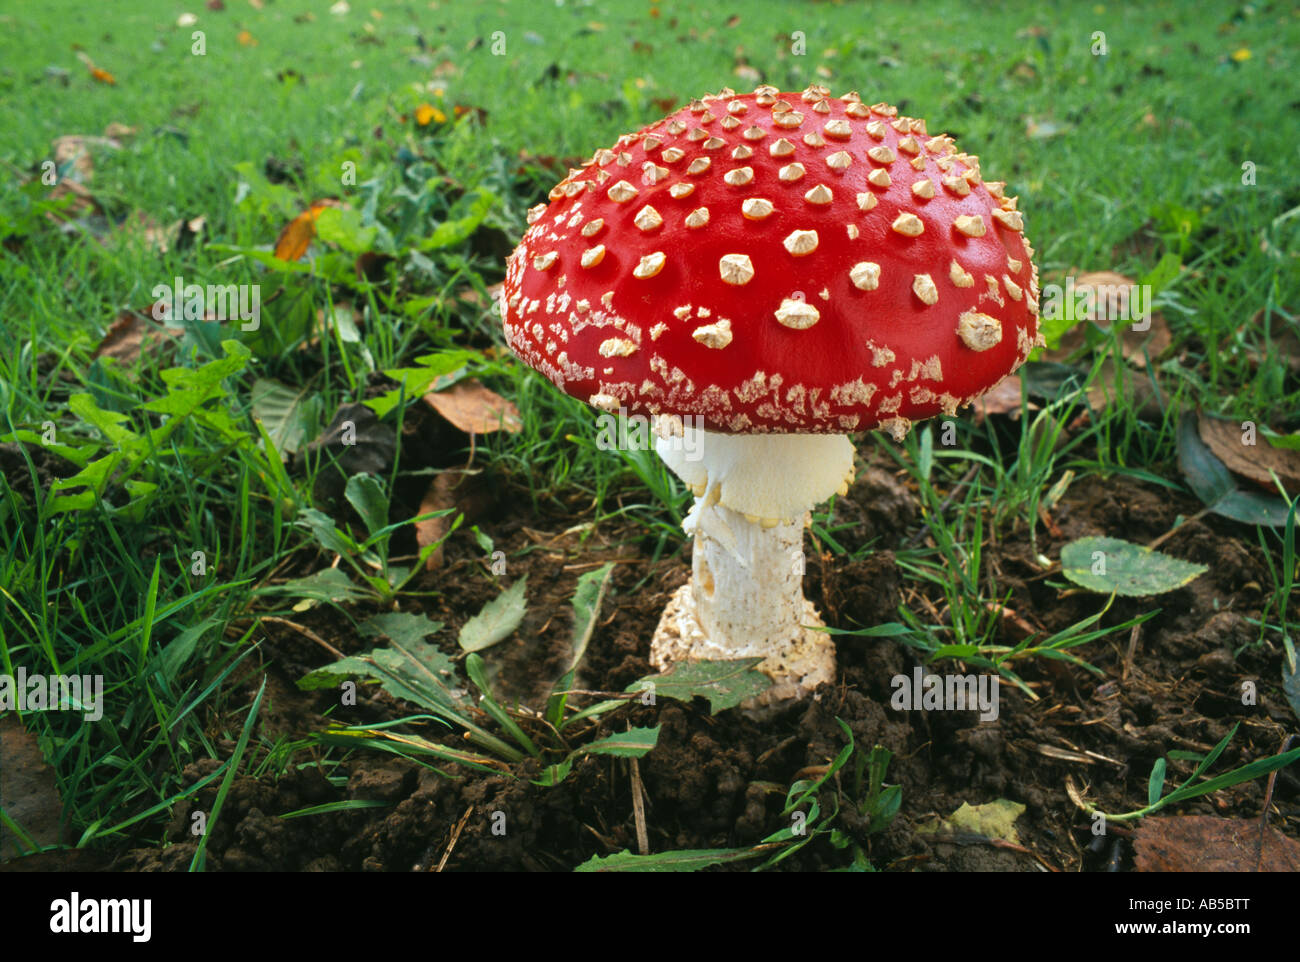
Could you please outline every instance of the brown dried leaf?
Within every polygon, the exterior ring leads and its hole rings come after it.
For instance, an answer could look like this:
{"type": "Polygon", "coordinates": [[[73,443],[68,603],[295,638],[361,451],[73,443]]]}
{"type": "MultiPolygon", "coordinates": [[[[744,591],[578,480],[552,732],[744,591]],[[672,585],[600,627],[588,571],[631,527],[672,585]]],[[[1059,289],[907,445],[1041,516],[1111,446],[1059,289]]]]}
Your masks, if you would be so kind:
{"type": "MultiPolygon", "coordinates": [[[[976,425],[982,424],[988,415],[1010,414],[1013,420],[1017,420],[1022,412],[1021,397],[1021,380],[1017,374],[1008,376],[991,390],[977,399],[973,406],[973,418],[976,425]]],[[[1037,410],[1039,406],[1032,401],[1027,401],[1027,410],[1037,410]]]]}
{"type": "MultiPolygon", "coordinates": [[[[1294,328],[1285,325],[1275,313],[1272,324],[1271,336],[1267,343],[1267,354],[1282,359],[1290,371],[1300,375],[1300,336],[1294,328]]],[[[1238,329],[1238,334],[1245,334],[1248,328],[1261,329],[1264,323],[1264,309],[1260,308],[1247,324],[1238,329]]],[[[1264,363],[1264,354],[1252,348],[1247,350],[1246,357],[1256,368],[1264,363]]],[[[1296,311],[1286,312],[1294,316],[1296,311]]]]}
{"type": "Polygon", "coordinates": [[[1220,419],[1203,415],[1198,418],[1198,433],[1204,443],[1232,472],[1252,481],[1271,492],[1277,490],[1269,473],[1270,469],[1276,472],[1290,498],[1300,494],[1300,451],[1275,448],[1255,431],[1249,435],[1242,429],[1240,421],[1220,419]],[[1246,443],[1248,436],[1254,444],[1246,443]]]}
{"type": "Polygon", "coordinates": [[[178,234],[182,222],[179,221],[168,227],[164,227],[144,211],[135,210],[117,226],[113,237],[128,244],[135,240],[143,246],[160,253],[167,253],[171,246],[172,238],[178,234]]]}
{"type": "Polygon", "coordinates": [[[92,149],[121,149],[121,144],[118,140],[108,137],[77,135],[65,135],[54,139],[51,144],[53,156],[56,166],[65,173],[60,179],[71,179],[84,184],[89,182],[93,176],[94,168],[92,157],[92,149]]]}
{"type": "Polygon", "coordinates": [[[92,359],[100,357],[111,357],[126,365],[131,365],[139,358],[143,347],[148,346],[152,348],[183,334],[183,329],[174,327],[158,328],[143,319],[147,315],[151,315],[150,308],[139,311],[124,311],[113,322],[92,355],[92,359]]]}
{"type": "Polygon", "coordinates": [[[1176,816],[1172,817],[1148,817],[1137,827],[1135,839],[1136,872],[1213,872],[1300,871],[1300,844],[1269,825],[1262,833],[1258,822],[1212,816],[1176,816]]]}
{"type": "Polygon", "coordinates": [[[1159,402],[1147,370],[1132,371],[1127,369],[1123,371],[1123,393],[1128,402],[1119,401],[1119,387],[1120,375],[1112,358],[1106,358],[1087,393],[1088,402],[1092,410],[1098,411],[1116,403],[1130,403],[1135,406],[1140,417],[1150,419],[1159,418],[1161,414],[1159,402]]]}
{"type": "MultiPolygon", "coordinates": [[[[418,511],[419,515],[454,507],[455,503],[454,491],[463,476],[458,472],[448,471],[435,475],[421,502],[418,511]]],[[[436,543],[446,535],[453,519],[452,514],[423,520],[415,522],[416,538],[420,550],[436,543]]],[[[432,571],[441,566],[443,559],[443,551],[441,546],[426,559],[426,570],[432,571]]]]}
{"type": "MultiPolygon", "coordinates": [[[[1120,288],[1114,300],[1107,296],[1097,295],[1095,301],[1097,316],[1093,322],[1102,329],[1110,329],[1113,315],[1122,319],[1128,312],[1128,289],[1136,285],[1135,280],[1111,271],[1098,271],[1076,275],[1074,283],[1075,298],[1084,289],[1120,288]]],[[[1153,361],[1170,346],[1173,337],[1161,312],[1153,312],[1149,319],[1149,328],[1144,331],[1134,331],[1132,322],[1122,321],[1124,327],[1120,334],[1121,347],[1124,358],[1136,367],[1143,367],[1146,363],[1144,349],[1153,361]]],[[[1045,352],[1044,360],[1063,361],[1085,344],[1087,326],[1082,322],[1064,332],[1056,349],[1045,352]]]]}
{"type": "Polygon", "coordinates": [[[285,226],[277,239],[274,250],[274,256],[280,260],[297,261],[305,254],[316,233],[315,225],[321,211],[328,207],[339,207],[341,203],[332,199],[323,199],[314,202],[309,208],[285,226]]]}
{"type": "Polygon", "coordinates": [[[503,428],[510,433],[516,433],[522,428],[522,422],[516,405],[487,388],[475,379],[466,379],[442,391],[426,394],[423,399],[445,419],[460,430],[468,434],[485,434],[494,432],[503,428]]]}
{"type": "MultiPolygon", "coordinates": [[[[53,770],[44,760],[35,736],[28,732],[15,714],[0,718],[0,758],[5,762],[0,767],[0,796],[4,801],[5,812],[33,841],[42,846],[56,844],[60,841],[60,824],[62,807],[53,770]]],[[[22,854],[27,848],[0,824],[0,861],[22,854]]]]}

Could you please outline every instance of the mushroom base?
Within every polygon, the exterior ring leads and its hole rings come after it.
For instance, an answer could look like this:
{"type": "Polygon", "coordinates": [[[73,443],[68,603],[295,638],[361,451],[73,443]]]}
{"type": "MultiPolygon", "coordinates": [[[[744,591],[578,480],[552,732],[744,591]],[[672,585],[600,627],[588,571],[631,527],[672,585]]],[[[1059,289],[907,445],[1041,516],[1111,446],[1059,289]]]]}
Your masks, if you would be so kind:
{"type": "Polygon", "coordinates": [[[820,683],[833,682],[835,673],[834,647],[828,634],[810,628],[823,624],[814,606],[801,593],[804,569],[803,538],[808,516],[786,523],[752,523],[745,516],[706,497],[698,500],[682,526],[694,539],[691,581],[675,593],[662,617],[651,644],[650,662],[662,671],[674,662],[762,657],[758,668],[774,680],[771,688],[741,707],[754,713],[774,709],[812,694],[820,683]]]}
{"type": "MultiPolygon", "coordinates": [[[[675,592],[665,609],[655,633],[650,652],[651,665],[662,672],[679,661],[710,660],[728,660],[762,655],[764,659],[756,668],[773,679],[773,685],[760,695],[741,703],[740,709],[759,719],[774,714],[792,703],[808,696],[823,682],[833,682],[835,675],[835,653],[829,634],[801,627],[797,635],[774,649],[737,648],[719,644],[706,635],[695,614],[691,586],[688,582],[675,592]]],[[[804,599],[804,625],[822,625],[823,621],[812,602],[804,599]]]]}

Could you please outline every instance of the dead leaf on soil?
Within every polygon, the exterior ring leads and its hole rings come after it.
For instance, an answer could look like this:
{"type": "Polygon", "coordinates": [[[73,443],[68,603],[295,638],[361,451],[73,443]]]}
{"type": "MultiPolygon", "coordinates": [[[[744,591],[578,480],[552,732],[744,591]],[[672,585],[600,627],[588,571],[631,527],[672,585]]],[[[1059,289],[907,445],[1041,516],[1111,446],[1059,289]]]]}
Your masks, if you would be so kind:
{"type": "Polygon", "coordinates": [[[171,238],[178,234],[182,221],[165,228],[145,211],[135,210],[118,225],[111,238],[128,244],[135,242],[151,250],[166,254],[172,245],[171,238]]]}
{"type": "Polygon", "coordinates": [[[460,430],[468,434],[488,434],[504,428],[507,432],[516,433],[522,428],[522,422],[516,405],[487,388],[474,378],[458,382],[445,390],[424,395],[424,400],[445,419],[460,430]]]}
{"type": "Polygon", "coordinates": [[[61,173],[60,180],[71,179],[86,185],[92,179],[94,171],[92,156],[93,151],[98,149],[113,150],[121,149],[121,142],[109,136],[73,135],[66,135],[55,138],[51,143],[54,162],[61,173]]]}
{"type": "MultiPolygon", "coordinates": [[[[1010,414],[1013,420],[1017,420],[1022,412],[1021,397],[1021,381],[1019,376],[1014,374],[1006,377],[990,391],[976,400],[973,406],[973,418],[976,425],[982,424],[988,415],[1010,414]]],[[[1027,400],[1026,409],[1030,411],[1039,410],[1039,405],[1027,400]]]]}
{"type": "Polygon", "coordinates": [[[54,201],[72,194],[74,200],[60,210],[47,210],[46,217],[57,225],[69,224],[87,217],[103,217],[103,211],[98,201],[86,187],[72,179],[63,179],[50,191],[50,199],[54,201]]]}
{"type": "Polygon", "coordinates": [[[1300,495],[1300,451],[1272,447],[1256,430],[1247,435],[1240,421],[1215,418],[1203,415],[1198,418],[1198,434],[1207,447],[1234,473],[1254,482],[1270,492],[1276,492],[1276,487],[1269,472],[1275,471],[1289,497],[1300,495]],[[1245,443],[1248,437],[1253,443],[1245,443]]]}
{"type": "MultiPolygon", "coordinates": [[[[1121,348],[1124,358],[1131,364],[1139,368],[1146,365],[1146,353],[1154,360],[1171,345],[1172,335],[1162,314],[1154,311],[1149,316],[1149,328],[1140,331],[1132,329],[1135,322],[1121,320],[1130,316],[1128,291],[1137,284],[1135,280],[1111,271],[1098,271],[1074,275],[1075,304],[1078,303],[1079,291],[1094,291],[1095,318],[1092,323],[1104,330],[1109,330],[1113,320],[1120,320],[1124,325],[1120,334],[1121,348]]],[[[1080,322],[1063,334],[1057,347],[1044,353],[1044,360],[1063,361],[1085,344],[1087,322],[1080,322]]]]}
{"type": "MultiPolygon", "coordinates": [[[[1282,359],[1291,373],[1300,374],[1300,335],[1293,326],[1287,325],[1282,317],[1276,315],[1282,312],[1276,312],[1271,325],[1271,334],[1266,348],[1267,354],[1282,359]]],[[[1247,324],[1237,331],[1240,335],[1246,333],[1246,328],[1262,329],[1264,322],[1264,309],[1260,308],[1247,324]]],[[[1256,368],[1264,362],[1265,354],[1253,349],[1248,349],[1245,356],[1256,368]]],[[[1296,312],[1287,312],[1285,316],[1294,317],[1296,312]]]]}
{"type": "Polygon", "coordinates": [[[143,347],[154,348],[184,334],[183,328],[169,327],[160,328],[143,319],[151,314],[151,309],[147,308],[140,311],[130,310],[122,312],[114,321],[91,356],[92,360],[99,357],[111,357],[126,365],[132,365],[140,357],[143,347]]]}
{"type": "Polygon", "coordinates": [[[1025,804],[1003,799],[999,799],[992,802],[973,806],[965,802],[951,816],[917,827],[918,834],[973,834],[992,839],[1001,839],[1018,845],[1020,841],[1013,822],[1026,810],[1025,804]]]}
{"type": "MultiPolygon", "coordinates": [[[[479,471],[463,470],[447,470],[435,475],[421,502],[418,515],[454,508],[465,516],[466,523],[471,523],[487,510],[490,498],[482,484],[475,481],[479,476],[479,471]]],[[[417,544],[421,550],[438,542],[446,536],[455,520],[456,513],[415,522],[417,544]]],[[[430,555],[425,564],[426,569],[431,571],[441,566],[443,559],[443,550],[441,546],[430,555]]]]}
{"type": "Polygon", "coordinates": [[[276,258],[286,261],[297,261],[306,253],[311,242],[316,236],[316,222],[322,210],[328,207],[341,207],[340,201],[326,198],[313,202],[307,210],[293,219],[281,232],[276,241],[274,252],[276,258]]]}
{"type": "Polygon", "coordinates": [[[1293,872],[1300,871],[1300,844],[1268,825],[1262,833],[1258,822],[1212,816],[1146,817],[1137,828],[1135,837],[1136,871],[1141,872],[1293,872]]]}
{"type": "MultiPolygon", "coordinates": [[[[0,796],[3,800],[5,812],[36,844],[44,846],[58,843],[62,807],[53,770],[44,760],[36,737],[27,731],[18,716],[12,714],[0,719],[0,758],[5,762],[0,768],[0,796]]],[[[28,848],[0,824],[0,861],[23,854],[28,848]]]]}
{"type": "Polygon", "coordinates": [[[1122,385],[1119,372],[1112,358],[1107,358],[1103,363],[1096,377],[1086,393],[1091,410],[1097,411],[1119,402],[1120,391],[1131,405],[1137,409],[1140,417],[1148,419],[1159,418],[1161,414],[1157,393],[1151,381],[1148,369],[1134,370],[1124,369],[1122,385]]]}

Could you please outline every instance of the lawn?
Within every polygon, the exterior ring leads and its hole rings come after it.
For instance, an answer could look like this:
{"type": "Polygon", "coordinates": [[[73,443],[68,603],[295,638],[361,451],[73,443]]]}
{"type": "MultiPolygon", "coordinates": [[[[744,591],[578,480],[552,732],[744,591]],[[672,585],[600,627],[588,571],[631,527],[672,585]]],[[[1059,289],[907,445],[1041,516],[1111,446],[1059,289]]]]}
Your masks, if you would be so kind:
{"type": "Polygon", "coordinates": [[[1300,866],[1300,677],[1295,650],[1300,431],[1299,11],[1289,4],[936,4],[591,2],[375,3],[216,0],[188,4],[52,2],[0,8],[0,741],[0,860],[102,869],[544,870],[662,868],[685,870],[1083,871],[1246,867],[1218,854],[1263,817],[1274,831],[1256,856],[1300,866]],[[596,410],[556,389],[507,348],[497,294],[532,207],[595,151],[724,86],[746,94],[760,84],[857,92],[948,133],[1018,200],[1044,290],[1137,285],[1153,299],[1147,324],[1043,310],[1044,347],[982,402],[917,425],[901,442],[881,430],[854,434],[856,481],[812,511],[802,588],[833,632],[836,682],[772,715],[744,710],[769,682],[747,662],[659,678],[648,651],[661,611],[691,573],[690,490],[648,449],[602,442],[596,410]],[[892,703],[914,671],[997,682],[995,717],[892,703]],[[80,705],[6,704],[5,678],[85,677],[80,705]]]}

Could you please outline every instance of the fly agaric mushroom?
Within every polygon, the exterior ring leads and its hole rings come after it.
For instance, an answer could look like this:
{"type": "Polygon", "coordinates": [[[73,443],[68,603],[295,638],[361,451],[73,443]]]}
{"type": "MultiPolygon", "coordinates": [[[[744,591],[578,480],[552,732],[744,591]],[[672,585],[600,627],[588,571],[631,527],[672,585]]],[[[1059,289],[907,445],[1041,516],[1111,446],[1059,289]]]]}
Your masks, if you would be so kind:
{"type": "Polygon", "coordinates": [[[1039,337],[1037,270],[1015,198],[981,175],[979,160],[887,104],[865,105],[855,92],[833,100],[824,86],[791,95],[763,85],[750,95],[709,95],[596,153],[561,181],[528,216],[529,229],[509,261],[501,296],[506,339],[516,354],[562,389],[604,411],[656,417],[659,454],[697,497],[682,527],[694,536],[693,577],[670,600],[651,645],[651,663],[661,669],[678,660],[758,656],[774,684],[753,707],[782,704],[834,679],[834,650],[815,609],[802,595],[802,543],[810,509],[852,481],[854,448],[847,434],[880,427],[901,441],[913,421],[967,406],[1023,364],[1039,337]]]}

